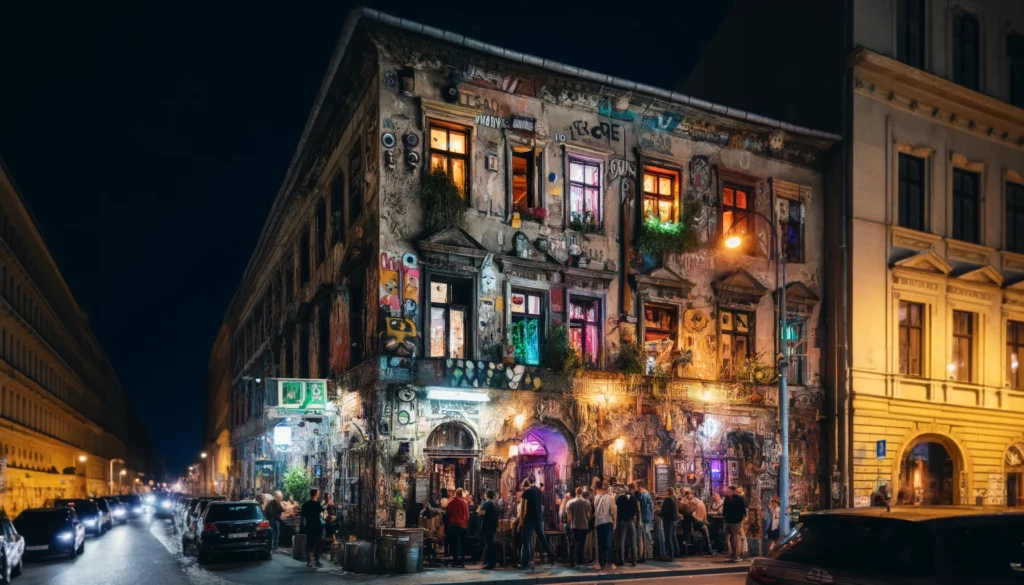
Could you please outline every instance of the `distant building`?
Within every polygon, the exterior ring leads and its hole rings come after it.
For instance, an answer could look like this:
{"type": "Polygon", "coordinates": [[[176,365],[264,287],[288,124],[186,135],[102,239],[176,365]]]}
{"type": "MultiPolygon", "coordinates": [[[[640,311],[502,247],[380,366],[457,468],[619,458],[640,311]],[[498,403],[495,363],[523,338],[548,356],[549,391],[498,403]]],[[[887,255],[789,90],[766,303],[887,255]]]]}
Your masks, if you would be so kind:
{"type": "MultiPolygon", "coordinates": [[[[230,359],[231,482],[241,494],[268,490],[290,468],[306,469],[343,504],[348,524],[357,533],[394,522],[396,509],[408,502],[437,501],[442,488],[499,489],[504,498],[526,474],[545,482],[554,523],[554,498],[596,476],[647,481],[652,490],[689,486],[705,497],[729,484],[743,485],[755,506],[750,530],[759,530],[758,512],[778,490],[776,268],[772,223],[780,221],[788,267],[786,348],[791,355],[794,505],[820,507],[823,395],[820,378],[825,182],[819,162],[838,137],[503,49],[369,10],[358,10],[350,18],[282,187],[224,322],[232,350],[228,359],[219,340],[210,372],[230,359]],[[280,405],[277,378],[326,379],[327,404],[309,411],[280,405]],[[455,225],[430,225],[427,216],[442,205],[424,200],[424,184],[437,169],[456,186],[455,225]],[[739,252],[722,250],[723,235],[743,237],[739,252]],[[553,351],[562,346],[576,350],[575,367],[553,351]]],[[[223,378],[211,374],[210,390],[223,397],[223,378]]]]}
{"type": "Polygon", "coordinates": [[[157,469],[156,459],[147,433],[53,259],[6,166],[0,160],[0,454],[6,461],[6,486],[1,499],[4,510],[13,516],[28,507],[41,506],[47,499],[107,494],[110,488],[110,459],[115,459],[113,488],[129,488],[157,469]]]}
{"type": "Polygon", "coordinates": [[[831,176],[842,177],[828,215],[827,255],[834,259],[825,287],[837,304],[825,313],[837,324],[826,363],[830,385],[840,392],[829,400],[840,457],[830,463],[844,487],[833,492],[845,503],[864,506],[878,485],[888,485],[895,501],[915,503],[1024,505],[1024,377],[1019,368],[1024,332],[1024,3],[996,0],[946,1],[905,0],[828,2],[796,0],[779,4],[738,1],[703,58],[681,89],[741,107],[755,95],[769,94],[776,114],[793,121],[833,120],[845,135],[844,152],[831,176]],[[756,43],[736,42],[755,28],[766,32],[756,43]],[[756,92],[743,97],[731,80],[742,79],[756,92]],[[878,441],[885,441],[886,457],[878,458],[878,441]]]}

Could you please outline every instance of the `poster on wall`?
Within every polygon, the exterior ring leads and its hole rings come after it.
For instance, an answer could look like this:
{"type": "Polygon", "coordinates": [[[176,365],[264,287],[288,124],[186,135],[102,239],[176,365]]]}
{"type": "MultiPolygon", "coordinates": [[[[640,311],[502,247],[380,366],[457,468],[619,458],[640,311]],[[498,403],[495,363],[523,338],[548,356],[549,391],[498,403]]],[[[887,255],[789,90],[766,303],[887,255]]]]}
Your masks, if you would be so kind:
{"type": "Polygon", "coordinates": [[[670,477],[671,479],[671,469],[669,465],[655,465],[655,492],[659,494],[664,492],[667,488],[671,486],[670,477]]]}
{"type": "Polygon", "coordinates": [[[278,412],[285,414],[322,414],[326,408],[326,380],[310,379],[267,379],[268,384],[276,385],[278,404],[278,412]]]}

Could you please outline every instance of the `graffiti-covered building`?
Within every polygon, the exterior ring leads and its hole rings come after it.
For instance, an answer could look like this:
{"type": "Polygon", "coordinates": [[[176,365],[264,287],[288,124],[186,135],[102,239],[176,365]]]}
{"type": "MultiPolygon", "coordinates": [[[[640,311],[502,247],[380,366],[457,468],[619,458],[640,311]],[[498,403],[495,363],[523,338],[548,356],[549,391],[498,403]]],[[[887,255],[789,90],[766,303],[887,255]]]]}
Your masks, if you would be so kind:
{"type": "MultiPolygon", "coordinates": [[[[818,161],[837,137],[500,48],[362,8],[350,16],[295,156],[243,283],[269,281],[266,295],[240,293],[232,307],[259,307],[258,337],[249,343],[263,354],[240,358],[232,374],[241,386],[272,376],[327,379],[330,400],[322,486],[336,492],[351,521],[364,527],[392,525],[409,503],[438,499],[441,488],[498,489],[505,498],[528,473],[540,478],[551,500],[596,476],[646,480],[653,491],[683,485],[704,496],[729,484],[742,485],[756,508],[766,504],[778,485],[777,292],[786,281],[788,326],[782,333],[790,361],[792,502],[802,507],[820,506],[822,394],[819,380],[823,181],[818,161]],[[786,255],[786,279],[780,279],[777,247],[786,255]],[[724,248],[725,237],[738,237],[738,249],[724,248]]],[[[247,413],[259,410],[259,396],[239,404],[247,413]]],[[[253,434],[264,446],[269,422],[253,434]]]]}

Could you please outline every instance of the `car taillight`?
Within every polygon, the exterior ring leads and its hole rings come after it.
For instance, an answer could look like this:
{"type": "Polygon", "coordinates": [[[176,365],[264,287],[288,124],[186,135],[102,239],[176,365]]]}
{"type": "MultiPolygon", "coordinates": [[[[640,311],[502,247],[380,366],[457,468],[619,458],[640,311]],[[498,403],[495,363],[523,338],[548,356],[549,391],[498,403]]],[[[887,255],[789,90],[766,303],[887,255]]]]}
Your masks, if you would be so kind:
{"type": "Polygon", "coordinates": [[[750,580],[756,583],[766,585],[775,583],[777,579],[776,577],[768,573],[764,567],[757,565],[752,565],[749,571],[748,576],[750,580]]]}
{"type": "Polygon", "coordinates": [[[269,521],[265,520],[260,522],[259,522],[257,526],[257,530],[268,530],[270,529],[270,525],[269,521]]]}
{"type": "Polygon", "coordinates": [[[203,532],[218,532],[217,524],[213,523],[205,523],[202,528],[203,532]]]}

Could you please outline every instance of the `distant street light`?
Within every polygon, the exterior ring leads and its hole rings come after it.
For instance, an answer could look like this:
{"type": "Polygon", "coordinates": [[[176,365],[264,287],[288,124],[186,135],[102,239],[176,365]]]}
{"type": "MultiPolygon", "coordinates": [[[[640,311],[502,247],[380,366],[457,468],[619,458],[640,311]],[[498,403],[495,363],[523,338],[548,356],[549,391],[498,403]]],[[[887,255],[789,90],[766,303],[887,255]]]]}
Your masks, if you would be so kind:
{"type": "Polygon", "coordinates": [[[109,482],[109,490],[110,494],[113,494],[114,484],[113,480],[114,474],[113,470],[115,462],[119,462],[123,465],[125,462],[123,459],[115,458],[110,460],[109,465],[109,474],[108,478],[109,482]]]}

